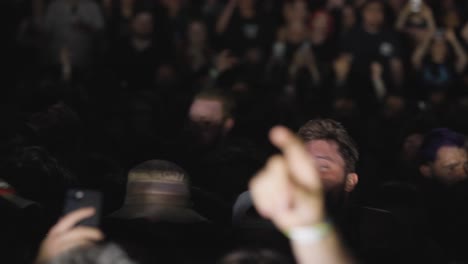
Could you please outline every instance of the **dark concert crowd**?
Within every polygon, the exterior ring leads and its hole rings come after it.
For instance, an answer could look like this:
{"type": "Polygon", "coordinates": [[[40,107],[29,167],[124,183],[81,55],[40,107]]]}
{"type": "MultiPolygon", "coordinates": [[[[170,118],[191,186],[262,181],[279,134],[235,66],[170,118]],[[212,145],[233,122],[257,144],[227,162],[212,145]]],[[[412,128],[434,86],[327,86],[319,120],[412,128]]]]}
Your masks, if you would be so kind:
{"type": "Polygon", "coordinates": [[[177,263],[262,264],[427,263],[458,264],[468,262],[468,1],[458,0],[0,0],[2,36],[0,110],[0,264],[144,264],[177,263]]]}

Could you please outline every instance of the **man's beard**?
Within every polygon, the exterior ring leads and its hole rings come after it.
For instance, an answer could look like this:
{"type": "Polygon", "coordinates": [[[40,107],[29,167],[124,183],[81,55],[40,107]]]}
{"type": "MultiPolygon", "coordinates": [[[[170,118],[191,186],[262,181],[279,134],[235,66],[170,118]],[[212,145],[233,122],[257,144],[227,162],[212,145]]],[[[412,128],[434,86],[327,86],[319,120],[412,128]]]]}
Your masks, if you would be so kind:
{"type": "Polygon", "coordinates": [[[208,124],[189,121],[187,127],[187,131],[191,140],[193,141],[195,147],[200,148],[209,148],[214,146],[220,142],[223,137],[223,129],[222,125],[218,124],[208,124]]]}
{"type": "Polygon", "coordinates": [[[334,189],[335,190],[330,190],[325,193],[325,204],[327,212],[327,214],[334,218],[336,217],[340,217],[341,213],[343,213],[343,210],[346,206],[348,194],[344,189],[344,185],[343,187],[334,189]]]}

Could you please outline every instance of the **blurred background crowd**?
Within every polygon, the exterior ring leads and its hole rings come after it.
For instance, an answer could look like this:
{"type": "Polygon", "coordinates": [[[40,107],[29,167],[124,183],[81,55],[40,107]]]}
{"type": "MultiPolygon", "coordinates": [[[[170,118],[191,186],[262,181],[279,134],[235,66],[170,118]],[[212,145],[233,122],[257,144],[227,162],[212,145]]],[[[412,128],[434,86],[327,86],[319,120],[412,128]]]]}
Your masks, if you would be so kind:
{"type": "MultiPolygon", "coordinates": [[[[128,170],[145,161],[154,159],[169,160],[184,168],[190,176],[196,206],[205,216],[221,223],[229,222],[232,206],[238,195],[247,189],[248,180],[275,150],[268,142],[267,134],[272,125],[281,124],[296,130],[312,118],[331,118],[341,123],[356,141],[360,154],[358,166],[359,182],[351,197],[354,202],[386,209],[408,218],[413,205],[418,208],[422,196],[414,189],[424,177],[420,149],[426,134],[434,128],[445,127],[462,134],[468,133],[468,21],[468,2],[454,0],[191,0],[3,0],[0,4],[3,31],[2,70],[0,147],[1,178],[13,187],[20,196],[43,206],[44,219],[40,227],[49,227],[61,213],[64,190],[70,187],[97,189],[104,193],[104,215],[117,211],[124,201],[128,170]]],[[[442,168],[443,182],[447,185],[465,178],[466,152],[461,163],[442,168]]],[[[434,161],[436,157],[429,155],[423,162],[434,161]]],[[[452,192],[462,199],[465,192],[452,192]]],[[[41,238],[41,228],[34,229],[41,238]]],[[[439,221],[445,228],[451,224],[439,221]]],[[[449,143],[460,147],[464,144],[449,143]]]]}

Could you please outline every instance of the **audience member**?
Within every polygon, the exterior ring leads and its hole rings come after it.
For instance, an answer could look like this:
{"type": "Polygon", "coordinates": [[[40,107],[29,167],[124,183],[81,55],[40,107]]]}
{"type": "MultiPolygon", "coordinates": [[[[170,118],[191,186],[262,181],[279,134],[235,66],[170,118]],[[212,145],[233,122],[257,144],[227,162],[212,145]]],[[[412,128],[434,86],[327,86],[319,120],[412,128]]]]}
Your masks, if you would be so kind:
{"type": "Polygon", "coordinates": [[[352,263],[351,259],[335,232],[326,219],[325,199],[323,195],[321,182],[318,169],[300,140],[289,131],[281,126],[272,130],[270,136],[272,143],[279,148],[283,154],[271,157],[265,167],[250,181],[250,188],[255,206],[261,215],[272,220],[275,225],[286,234],[289,235],[297,263],[352,263]]]}
{"type": "Polygon", "coordinates": [[[223,235],[208,219],[192,209],[191,188],[190,181],[186,172],[178,166],[168,161],[156,160],[150,160],[136,166],[130,171],[128,176],[127,191],[124,204],[122,208],[110,215],[105,228],[110,238],[115,240],[124,247],[131,257],[142,263],[167,263],[175,261],[181,263],[189,261],[207,261],[216,257],[217,252],[222,249],[224,243],[220,239],[223,235]]]}
{"type": "Polygon", "coordinates": [[[351,61],[352,65],[349,78],[354,82],[352,86],[354,89],[347,92],[356,100],[363,111],[375,110],[376,93],[370,84],[370,80],[371,64],[376,63],[381,64],[383,69],[383,79],[386,84],[386,93],[392,90],[398,90],[402,85],[404,81],[404,71],[401,58],[400,43],[396,35],[388,29],[386,23],[388,19],[385,16],[385,6],[383,2],[379,1],[367,1],[360,7],[362,19],[362,23],[357,28],[350,32],[344,37],[342,47],[343,51],[341,56],[349,57],[351,61]]]}
{"type": "Polygon", "coordinates": [[[467,160],[467,155],[465,145],[465,136],[446,128],[439,128],[431,131],[425,135],[420,151],[420,165],[419,169],[422,176],[425,180],[420,184],[424,197],[424,208],[426,211],[426,218],[428,230],[432,230],[432,236],[435,240],[443,249],[447,259],[453,261],[466,261],[467,257],[466,253],[460,246],[468,233],[465,223],[468,215],[464,205],[466,202],[466,180],[468,175],[466,170],[467,160]],[[447,225],[446,230],[441,230],[435,227],[439,225],[447,225]]]}
{"type": "Polygon", "coordinates": [[[93,208],[82,208],[66,215],[55,224],[50,230],[46,237],[42,242],[35,263],[40,264],[44,264],[48,263],[53,264],[88,263],[98,264],[113,263],[118,262],[128,264],[134,263],[121,248],[113,244],[104,244],[98,245],[97,242],[101,241],[104,237],[101,231],[92,227],[76,226],[79,222],[93,215],[95,212],[93,208]]]}
{"type": "MultiPolygon", "coordinates": [[[[103,193],[104,231],[127,249],[132,257],[145,263],[168,262],[262,261],[278,255],[278,262],[287,262],[296,248],[275,226],[275,218],[263,219],[252,205],[252,193],[246,192],[249,181],[271,155],[277,151],[265,135],[277,124],[296,131],[305,144],[306,152],[317,170],[325,216],[333,222],[332,240],[321,240],[320,245],[341,252],[342,245],[349,246],[350,255],[365,263],[406,262],[444,263],[465,262],[468,258],[462,246],[468,231],[466,227],[466,176],[464,136],[468,131],[468,122],[463,117],[468,111],[468,73],[466,69],[468,40],[467,5],[464,1],[446,0],[371,0],[275,1],[253,0],[32,0],[0,0],[4,28],[3,85],[0,108],[0,170],[8,187],[0,189],[0,213],[5,221],[2,232],[14,248],[4,255],[9,263],[30,263],[41,237],[62,212],[63,193],[68,187],[94,189],[103,193]],[[178,184],[188,190],[183,206],[175,205],[178,195],[127,195],[174,202],[170,210],[196,212],[204,221],[187,225],[177,223],[178,213],[164,214],[165,223],[136,214],[135,205],[125,200],[126,172],[146,160],[171,161],[186,169],[191,181],[178,184]],[[106,216],[120,207],[119,218],[106,216]],[[221,258],[234,250],[234,257],[221,258]]],[[[105,244],[68,252],[62,260],[92,262],[99,254],[119,256],[119,249],[105,244]]],[[[162,206],[154,204],[136,210],[146,212],[162,206]]],[[[6,241],[0,249],[11,249],[6,241]]],[[[270,201],[284,197],[278,193],[270,201]]],[[[99,260],[111,261],[111,256],[99,260]]]]}
{"type": "Polygon", "coordinates": [[[44,29],[48,36],[49,62],[56,65],[59,62],[60,54],[64,52],[69,53],[71,64],[83,70],[84,68],[92,63],[96,53],[96,48],[97,34],[104,29],[104,18],[98,5],[94,1],[86,0],[53,0],[48,6],[45,14],[44,29]]]}

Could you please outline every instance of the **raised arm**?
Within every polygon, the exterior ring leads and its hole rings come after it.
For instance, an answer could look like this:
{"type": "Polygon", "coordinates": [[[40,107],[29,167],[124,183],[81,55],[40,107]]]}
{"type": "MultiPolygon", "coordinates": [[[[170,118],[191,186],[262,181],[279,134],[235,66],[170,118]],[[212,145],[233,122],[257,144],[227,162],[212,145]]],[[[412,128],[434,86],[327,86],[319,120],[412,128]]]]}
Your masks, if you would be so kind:
{"type": "Polygon", "coordinates": [[[276,127],[271,130],[270,136],[271,142],[281,150],[282,154],[270,158],[267,164],[250,182],[250,188],[255,206],[262,216],[271,219],[278,229],[284,232],[290,239],[297,262],[301,264],[340,264],[352,262],[330,223],[326,221],[323,191],[321,183],[313,162],[309,157],[301,141],[290,131],[283,127],[276,127]]]}
{"type": "MultiPolygon", "coordinates": [[[[408,2],[404,7],[400,13],[398,17],[395,25],[395,29],[400,32],[405,30],[405,25],[409,17],[412,12],[411,8],[411,4],[408,0],[408,2]]],[[[434,30],[436,29],[436,25],[432,11],[430,7],[424,3],[423,3],[421,7],[421,15],[426,22],[427,24],[427,29],[430,30],[434,30]]]]}
{"type": "Polygon", "coordinates": [[[427,30],[432,31],[434,32],[436,29],[436,23],[433,14],[432,10],[428,5],[424,4],[423,4],[421,12],[422,12],[422,15],[425,20],[427,24],[427,30]]]}
{"type": "Polygon", "coordinates": [[[216,26],[216,33],[221,34],[223,34],[226,30],[228,26],[236,7],[237,7],[238,1],[239,0],[229,0],[223,11],[217,21],[216,26]]]}
{"type": "Polygon", "coordinates": [[[412,61],[413,67],[416,69],[420,69],[422,65],[422,62],[424,57],[427,53],[428,49],[434,34],[434,31],[428,31],[424,39],[418,47],[414,50],[411,61],[412,61]]]}
{"type": "Polygon", "coordinates": [[[66,252],[76,248],[94,244],[94,243],[103,239],[103,235],[101,231],[95,228],[80,226],[76,226],[77,223],[93,215],[96,211],[92,208],[82,208],[68,214],[58,221],[50,230],[46,238],[42,242],[40,246],[38,255],[35,261],[35,264],[39,264],[46,263],[52,259],[66,252]]]}
{"type": "Polygon", "coordinates": [[[409,1],[403,8],[399,14],[399,15],[395,24],[395,29],[398,31],[404,31],[404,28],[407,21],[411,12],[411,7],[409,3],[409,1]]]}
{"type": "Polygon", "coordinates": [[[309,73],[314,83],[316,84],[320,83],[321,79],[320,73],[319,73],[316,62],[315,57],[312,51],[306,45],[305,47],[298,49],[295,54],[292,62],[289,67],[289,74],[291,79],[295,80],[298,72],[301,68],[305,67],[309,73]]]}
{"type": "Polygon", "coordinates": [[[455,61],[455,68],[458,73],[462,73],[465,68],[468,61],[467,59],[467,55],[465,50],[461,44],[458,40],[453,30],[447,30],[445,36],[448,42],[452,47],[455,53],[456,60],[455,61]]]}

